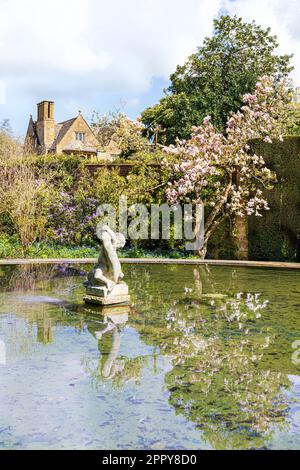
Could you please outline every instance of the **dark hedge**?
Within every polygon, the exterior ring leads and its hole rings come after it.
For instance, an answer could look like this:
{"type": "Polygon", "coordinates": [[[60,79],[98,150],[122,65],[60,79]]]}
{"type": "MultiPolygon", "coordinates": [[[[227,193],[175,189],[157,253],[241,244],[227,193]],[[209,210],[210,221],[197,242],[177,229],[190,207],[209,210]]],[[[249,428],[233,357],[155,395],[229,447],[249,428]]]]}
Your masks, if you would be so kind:
{"type": "Polygon", "coordinates": [[[278,181],[273,190],[266,191],[266,195],[271,209],[261,218],[255,217],[250,217],[249,222],[249,259],[257,260],[300,261],[300,136],[289,136],[284,138],[283,142],[275,141],[271,144],[258,140],[251,142],[252,151],[264,157],[268,167],[276,172],[278,181]]]}

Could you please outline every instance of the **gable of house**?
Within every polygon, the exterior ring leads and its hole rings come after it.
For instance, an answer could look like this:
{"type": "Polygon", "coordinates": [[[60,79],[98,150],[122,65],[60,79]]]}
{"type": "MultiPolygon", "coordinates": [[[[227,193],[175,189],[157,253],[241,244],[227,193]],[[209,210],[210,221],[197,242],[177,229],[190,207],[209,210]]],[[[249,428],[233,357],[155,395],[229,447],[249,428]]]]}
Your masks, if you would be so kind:
{"type": "Polygon", "coordinates": [[[96,153],[99,146],[99,143],[90,127],[81,114],[75,118],[65,122],[61,123],[61,127],[59,128],[58,133],[53,145],[56,152],[59,153],[63,152],[68,153],[76,152],[91,153],[96,153]]]}
{"type": "Polygon", "coordinates": [[[98,154],[99,143],[91,128],[81,114],[76,117],[60,123],[56,124],[54,118],[54,102],[50,101],[43,101],[37,105],[37,121],[33,121],[32,117],[30,117],[29,123],[24,145],[26,153],[34,152],[43,153],[79,153],[88,156],[98,154]]]}
{"type": "Polygon", "coordinates": [[[33,120],[31,115],[30,117],[27,132],[24,144],[25,149],[26,153],[34,152],[37,151],[39,145],[40,145],[38,137],[36,130],[36,124],[33,120]]]}

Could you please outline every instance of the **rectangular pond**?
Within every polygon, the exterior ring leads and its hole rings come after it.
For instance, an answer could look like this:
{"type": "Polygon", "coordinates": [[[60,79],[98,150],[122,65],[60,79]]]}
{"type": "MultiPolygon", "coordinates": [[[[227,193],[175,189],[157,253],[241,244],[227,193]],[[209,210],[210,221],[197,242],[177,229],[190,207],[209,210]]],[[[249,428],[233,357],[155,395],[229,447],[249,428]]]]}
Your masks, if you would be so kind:
{"type": "Polygon", "coordinates": [[[132,306],[107,309],[102,313],[82,303],[84,278],[90,266],[54,265],[0,266],[0,449],[300,449],[300,271],[256,268],[237,268],[217,266],[159,265],[124,265],[125,278],[130,288],[132,306]]]}

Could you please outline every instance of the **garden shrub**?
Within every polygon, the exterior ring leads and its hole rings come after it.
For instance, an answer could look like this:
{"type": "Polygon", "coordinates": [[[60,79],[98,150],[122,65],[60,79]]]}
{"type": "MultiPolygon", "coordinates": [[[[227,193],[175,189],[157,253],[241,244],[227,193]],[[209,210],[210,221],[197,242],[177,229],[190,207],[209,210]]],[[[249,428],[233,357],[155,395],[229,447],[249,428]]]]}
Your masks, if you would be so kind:
{"type": "Polygon", "coordinates": [[[253,141],[251,145],[253,152],[263,155],[270,169],[276,172],[278,181],[273,190],[265,190],[270,209],[262,218],[257,218],[251,217],[249,220],[249,259],[259,260],[300,261],[300,136],[286,136],[283,142],[275,141],[271,144],[268,144],[259,140],[253,141]]]}
{"type": "MultiPolygon", "coordinates": [[[[0,164],[0,172],[2,176],[0,206],[0,257],[29,256],[49,257],[60,256],[65,257],[91,255],[97,252],[97,245],[95,241],[96,209],[99,204],[110,203],[118,210],[120,195],[126,195],[128,206],[136,203],[144,203],[150,209],[152,203],[161,204],[165,202],[165,185],[166,175],[163,167],[149,165],[147,159],[141,164],[133,166],[127,177],[120,176],[118,169],[110,169],[103,167],[92,173],[79,156],[47,155],[45,156],[30,156],[11,164],[0,164]],[[33,195],[35,202],[31,204],[33,195]]],[[[275,141],[270,145],[257,139],[251,143],[253,152],[263,155],[269,167],[277,173],[278,181],[273,190],[267,190],[266,195],[271,209],[262,218],[249,218],[249,258],[260,260],[300,261],[300,137],[288,136],[283,142],[275,141]]],[[[128,242],[126,256],[149,256],[149,252],[156,256],[164,255],[172,257],[193,255],[184,251],[185,240],[175,240],[171,229],[171,240],[132,240],[128,242]]],[[[236,248],[231,234],[233,221],[227,220],[219,228],[208,243],[208,258],[234,259],[236,248]]]]}

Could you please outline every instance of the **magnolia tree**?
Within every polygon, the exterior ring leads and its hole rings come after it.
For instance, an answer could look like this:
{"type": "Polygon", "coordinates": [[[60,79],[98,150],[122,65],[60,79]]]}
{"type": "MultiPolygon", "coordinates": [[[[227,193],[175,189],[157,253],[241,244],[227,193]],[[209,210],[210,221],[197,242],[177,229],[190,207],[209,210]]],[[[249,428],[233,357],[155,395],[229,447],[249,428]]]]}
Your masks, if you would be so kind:
{"type": "Polygon", "coordinates": [[[263,194],[263,188],[270,189],[276,180],[276,175],[268,169],[262,156],[251,153],[249,143],[253,138],[263,138],[265,142],[271,143],[273,137],[282,140],[281,129],[288,107],[289,93],[285,82],[275,84],[271,77],[263,76],[256,85],[254,93],[244,95],[243,100],[244,104],[239,111],[229,116],[225,133],[220,133],[212,124],[208,115],[200,127],[193,127],[191,139],[187,141],[177,141],[176,146],[165,147],[165,151],[176,156],[172,164],[168,164],[170,171],[170,181],[166,192],[168,201],[173,205],[180,202],[197,204],[202,203],[207,207],[205,224],[204,243],[198,254],[204,258],[206,254],[208,241],[212,234],[226,217],[246,216],[250,215],[261,216],[264,211],[269,209],[268,203],[263,194]]]}
{"type": "Polygon", "coordinates": [[[116,112],[101,116],[96,113],[94,113],[92,120],[92,127],[102,149],[102,150],[106,151],[109,147],[113,145],[121,151],[122,156],[127,157],[136,152],[142,151],[147,148],[147,139],[143,136],[144,126],[139,118],[136,120],[132,120],[124,114],[120,112],[116,112]]]}
{"type": "Polygon", "coordinates": [[[123,156],[126,157],[130,156],[133,153],[147,149],[147,139],[143,135],[144,126],[139,119],[135,120],[131,120],[126,116],[122,116],[119,121],[119,124],[114,135],[113,134],[112,139],[121,151],[123,156]]]}

